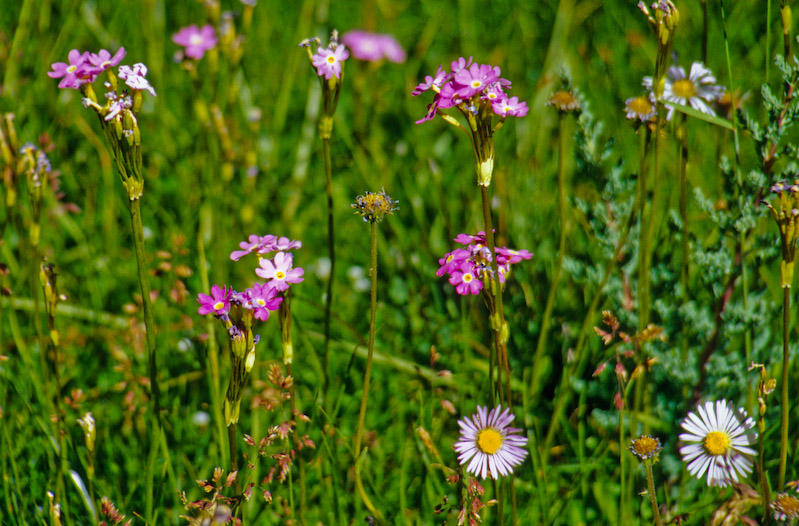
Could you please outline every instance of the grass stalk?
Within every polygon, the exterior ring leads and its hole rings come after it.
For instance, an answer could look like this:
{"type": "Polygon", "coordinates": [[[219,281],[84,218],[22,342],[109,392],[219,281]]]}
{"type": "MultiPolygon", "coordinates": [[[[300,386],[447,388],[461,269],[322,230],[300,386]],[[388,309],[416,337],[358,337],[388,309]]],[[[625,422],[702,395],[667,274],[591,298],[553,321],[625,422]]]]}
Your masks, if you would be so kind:
{"type": "Polygon", "coordinates": [[[662,520],[660,516],[656,496],[653,478],[652,465],[650,462],[644,462],[647,480],[647,489],[655,520],[655,524],[658,526],[663,526],[662,520]]]}
{"type": "Polygon", "coordinates": [[[325,304],[324,325],[324,331],[323,372],[324,376],[323,381],[323,391],[326,397],[329,387],[330,374],[329,355],[333,288],[335,273],[335,246],[333,200],[332,167],[330,149],[330,137],[322,137],[324,165],[326,180],[327,205],[328,219],[328,256],[330,260],[330,269],[328,279],[325,304]]]}
{"type": "Polygon", "coordinates": [[[363,390],[356,433],[354,441],[355,479],[358,492],[364,504],[376,518],[382,519],[382,515],[375,507],[367,495],[364,489],[360,472],[362,463],[361,454],[361,443],[369,394],[374,346],[376,323],[377,293],[377,221],[370,221],[370,242],[371,264],[370,271],[371,283],[370,306],[370,320],[368,346],[368,352],[364,377],[363,390]]]}
{"type": "MultiPolygon", "coordinates": [[[[680,115],[681,120],[678,126],[679,176],[679,211],[682,224],[682,237],[681,242],[682,248],[680,274],[681,293],[682,307],[686,305],[689,300],[689,274],[690,254],[687,210],[687,175],[688,153],[687,124],[687,119],[686,115],[680,115]]],[[[682,320],[681,355],[683,362],[687,361],[688,347],[688,341],[687,332],[689,324],[688,320],[682,320]]]]}

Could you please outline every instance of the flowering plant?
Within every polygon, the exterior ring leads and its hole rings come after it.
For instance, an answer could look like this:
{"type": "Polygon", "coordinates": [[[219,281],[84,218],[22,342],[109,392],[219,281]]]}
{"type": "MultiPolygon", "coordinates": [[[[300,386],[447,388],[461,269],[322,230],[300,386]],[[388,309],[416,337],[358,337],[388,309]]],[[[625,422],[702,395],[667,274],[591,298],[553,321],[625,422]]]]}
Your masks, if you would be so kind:
{"type": "Polygon", "coordinates": [[[494,156],[493,135],[502,125],[508,116],[523,117],[529,112],[526,102],[519,101],[518,97],[508,97],[505,91],[511,89],[511,82],[500,77],[501,71],[499,67],[483,64],[473,63],[472,56],[467,60],[462,57],[451,63],[451,72],[447,72],[441,65],[434,76],[426,76],[424,81],[414,88],[412,95],[417,96],[429,90],[436,92],[433,101],[428,107],[426,115],[415,123],[419,124],[432,120],[437,114],[447,122],[467,132],[471,141],[475,155],[478,183],[481,187],[490,185],[493,172],[494,156]],[[468,129],[450,115],[440,111],[450,108],[457,108],[467,121],[468,129]],[[495,116],[500,117],[495,124],[495,116]]]}

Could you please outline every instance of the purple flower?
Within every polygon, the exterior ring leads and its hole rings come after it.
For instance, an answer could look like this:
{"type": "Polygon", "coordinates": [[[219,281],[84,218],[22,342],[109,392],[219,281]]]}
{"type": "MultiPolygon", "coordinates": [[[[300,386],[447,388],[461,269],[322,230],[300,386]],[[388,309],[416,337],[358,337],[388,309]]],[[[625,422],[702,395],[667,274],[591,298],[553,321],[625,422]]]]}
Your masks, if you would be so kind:
{"type": "Polygon", "coordinates": [[[503,91],[502,82],[496,82],[489,85],[483,92],[481,99],[486,100],[492,103],[504,100],[508,97],[503,91]]]}
{"type": "Polygon", "coordinates": [[[468,61],[461,56],[457,61],[452,61],[451,66],[452,74],[454,75],[464,69],[469,68],[472,64],[473,59],[470,55],[468,61]]]}
{"type": "Polygon", "coordinates": [[[446,254],[444,258],[439,259],[439,263],[441,266],[436,273],[439,278],[445,274],[450,274],[459,269],[462,263],[471,255],[470,251],[459,248],[447,254],[446,254]]]}
{"type": "Polygon", "coordinates": [[[199,28],[195,25],[191,25],[182,29],[171,37],[174,43],[185,47],[185,53],[188,57],[198,60],[204,56],[205,52],[215,47],[218,41],[213,27],[209,24],[199,28]]]}
{"type": "Polygon", "coordinates": [[[77,89],[83,84],[92,82],[99,71],[88,62],[89,56],[88,52],[81,53],[78,49],[74,49],[69,52],[68,57],[69,63],[58,62],[51,65],[52,71],[47,73],[50,78],[63,78],[58,85],[59,88],[64,88],[77,89]]]}
{"type": "Polygon", "coordinates": [[[276,297],[277,293],[277,289],[268,284],[261,284],[255,283],[252,288],[244,290],[248,300],[248,308],[252,309],[255,318],[265,322],[268,319],[270,311],[274,311],[278,309],[283,299],[282,297],[276,297]]]}
{"type": "Polygon", "coordinates": [[[292,268],[293,258],[291,254],[286,252],[278,252],[275,256],[273,261],[269,259],[262,259],[259,263],[261,268],[255,270],[256,274],[265,279],[270,279],[269,284],[279,291],[284,291],[289,288],[289,284],[303,281],[304,270],[301,268],[292,268]]]}
{"type": "Polygon", "coordinates": [[[512,264],[517,263],[523,260],[528,260],[532,258],[533,254],[526,250],[514,250],[503,247],[496,247],[497,261],[499,265],[503,265],[507,263],[512,264]]]}
{"type": "Polygon", "coordinates": [[[88,60],[92,65],[100,69],[101,72],[118,65],[124,57],[126,53],[125,48],[120,47],[114,55],[112,56],[110,52],[102,48],[97,54],[93,53],[89,55],[88,60]]]}
{"type": "Polygon", "coordinates": [[[137,63],[132,68],[128,66],[120,66],[118,76],[121,79],[125,80],[126,85],[135,90],[147,90],[154,96],[156,96],[155,91],[146,79],[147,67],[141,63],[137,63]]]}
{"type": "Polygon", "coordinates": [[[133,105],[132,99],[129,95],[121,96],[116,96],[115,94],[109,107],[109,111],[104,118],[105,121],[110,121],[124,113],[125,110],[129,110],[133,105]]]}
{"type": "Polygon", "coordinates": [[[495,113],[502,116],[507,116],[524,117],[528,112],[528,108],[525,101],[519,102],[518,97],[513,96],[507,99],[492,103],[492,108],[495,113]]]}
{"type": "Polygon", "coordinates": [[[233,296],[234,292],[232,288],[228,289],[224,286],[220,289],[217,285],[213,285],[210,296],[202,293],[198,294],[198,301],[200,304],[198,314],[205,315],[213,312],[216,315],[224,315],[228,313],[230,306],[230,302],[233,296]]]}
{"type": "Polygon", "coordinates": [[[281,251],[285,251],[294,249],[298,249],[302,247],[302,242],[298,240],[291,240],[287,237],[281,236],[274,244],[273,252],[274,250],[281,251]]]}
{"type": "Polygon", "coordinates": [[[405,62],[407,57],[406,53],[400,44],[392,35],[386,34],[380,34],[359,30],[353,30],[346,33],[342,36],[341,40],[351,51],[353,57],[360,60],[371,61],[375,62],[384,59],[397,63],[405,62]]]}
{"type": "Polygon", "coordinates": [[[242,250],[233,251],[230,255],[230,258],[234,261],[238,261],[242,257],[251,253],[259,246],[260,242],[259,236],[255,235],[249,235],[249,242],[245,241],[240,243],[240,247],[242,250]]]}
{"type": "Polygon", "coordinates": [[[312,55],[312,65],[317,68],[318,77],[324,75],[328,80],[332,77],[340,78],[341,74],[341,63],[348,58],[349,54],[345,46],[341,45],[337,45],[334,49],[324,48],[319,48],[316,54],[312,55]]]}
{"type": "Polygon", "coordinates": [[[450,284],[454,285],[457,293],[462,295],[475,294],[479,294],[483,287],[483,284],[476,272],[476,268],[475,264],[469,261],[464,261],[458,270],[453,271],[449,280],[450,284]]]}
{"type": "Polygon", "coordinates": [[[417,96],[426,91],[433,88],[438,88],[447,81],[449,81],[448,74],[440,64],[435,76],[425,76],[425,82],[418,84],[414,89],[412,93],[413,96],[417,96]]]}
{"type": "Polygon", "coordinates": [[[467,98],[477,93],[481,92],[489,85],[495,82],[499,79],[500,69],[486,64],[472,64],[468,69],[464,68],[458,71],[453,78],[453,83],[457,85],[456,88],[458,95],[463,98],[467,98]]]}

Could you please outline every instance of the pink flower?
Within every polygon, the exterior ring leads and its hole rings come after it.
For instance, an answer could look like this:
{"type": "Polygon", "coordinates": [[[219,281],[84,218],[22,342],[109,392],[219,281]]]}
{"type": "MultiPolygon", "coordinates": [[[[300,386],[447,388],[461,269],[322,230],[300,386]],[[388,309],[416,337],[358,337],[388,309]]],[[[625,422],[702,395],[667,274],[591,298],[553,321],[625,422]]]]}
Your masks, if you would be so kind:
{"type": "Polygon", "coordinates": [[[426,91],[433,88],[438,88],[450,79],[447,72],[440,65],[435,76],[425,76],[425,82],[418,84],[414,89],[412,93],[413,96],[417,96],[426,91]]]}
{"type": "Polygon", "coordinates": [[[245,256],[251,253],[259,247],[260,241],[259,236],[255,235],[249,235],[249,242],[245,241],[240,243],[240,247],[242,250],[233,251],[230,255],[231,260],[236,261],[245,256]]]}
{"type": "Polygon", "coordinates": [[[507,116],[524,117],[528,112],[528,108],[525,101],[519,102],[518,97],[513,96],[508,99],[492,103],[492,108],[495,113],[502,116],[507,116]]]}
{"type": "Polygon", "coordinates": [[[461,264],[460,269],[453,272],[448,282],[456,287],[456,292],[461,295],[474,294],[479,294],[483,287],[483,283],[476,273],[476,267],[473,262],[466,261],[461,264]]]}
{"type": "Polygon", "coordinates": [[[184,47],[185,47],[185,55],[193,59],[199,60],[204,56],[205,52],[215,47],[218,41],[213,27],[208,24],[199,29],[196,25],[191,25],[182,29],[177,33],[172,36],[173,42],[184,47]]]}
{"type": "Polygon", "coordinates": [[[77,89],[83,84],[92,82],[96,77],[99,71],[88,62],[90,53],[86,52],[81,53],[78,49],[74,49],[69,52],[68,57],[69,63],[58,62],[51,65],[52,71],[47,73],[50,78],[63,78],[58,85],[59,88],[64,88],[77,89]]]}
{"type": "Polygon", "coordinates": [[[360,60],[371,61],[375,62],[384,59],[397,63],[401,63],[405,61],[407,57],[405,51],[396,39],[392,35],[386,34],[380,34],[359,30],[353,30],[346,33],[342,36],[341,40],[349,49],[352,53],[353,57],[360,60]]]}
{"type": "Polygon", "coordinates": [[[253,311],[254,317],[262,321],[266,321],[269,316],[269,312],[277,310],[283,299],[282,297],[276,297],[277,293],[277,289],[268,284],[261,284],[255,283],[252,288],[244,290],[247,297],[247,304],[253,311]]]}
{"type": "Polygon", "coordinates": [[[320,47],[312,57],[312,65],[317,68],[318,77],[324,75],[328,80],[332,77],[341,78],[341,63],[349,57],[349,53],[344,45],[337,45],[334,49],[324,48],[320,47]]]}
{"type": "Polygon", "coordinates": [[[439,278],[445,274],[451,274],[459,269],[462,263],[468,259],[471,254],[470,251],[460,248],[446,254],[444,258],[439,259],[439,263],[441,266],[436,274],[439,278]]]}
{"type": "Polygon", "coordinates": [[[93,53],[89,55],[88,60],[92,65],[100,69],[101,72],[118,65],[124,57],[126,53],[125,48],[120,47],[114,55],[112,56],[110,52],[102,48],[97,54],[93,53]]]}
{"type": "Polygon", "coordinates": [[[198,314],[205,315],[213,312],[216,315],[224,315],[228,313],[230,306],[230,302],[234,292],[232,288],[228,289],[224,286],[220,289],[217,285],[213,285],[210,296],[202,293],[198,294],[198,301],[200,304],[198,314]]]}
{"type": "Polygon", "coordinates": [[[500,68],[488,65],[472,64],[468,69],[464,68],[460,70],[454,75],[453,79],[458,95],[463,98],[467,98],[486,89],[491,84],[499,80],[500,68]]]}
{"type": "Polygon", "coordinates": [[[119,67],[118,78],[125,80],[126,85],[135,90],[148,90],[153,96],[157,96],[154,89],[145,78],[148,70],[146,66],[141,63],[137,63],[132,67],[123,65],[119,67]]]}
{"type": "Polygon", "coordinates": [[[259,263],[261,268],[255,270],[256,274],[265,279],[269,279],[269,284],[279,291],[284,291],[289,288],[289,284],[303,282],[304,269],[300,268],[292,268],[293,258],[291,254],[286,252],[278,252],[275,256],[273,261],[269,259],[262,259],[259,263]]]}
{"type": "Polygon", "coordinates": [[[290,240],[289,238],[281,236],[280,238],[276,240],[273,250],[284,251],[301,248],[302,246],[302,242],[298,240],[290,240]]]}

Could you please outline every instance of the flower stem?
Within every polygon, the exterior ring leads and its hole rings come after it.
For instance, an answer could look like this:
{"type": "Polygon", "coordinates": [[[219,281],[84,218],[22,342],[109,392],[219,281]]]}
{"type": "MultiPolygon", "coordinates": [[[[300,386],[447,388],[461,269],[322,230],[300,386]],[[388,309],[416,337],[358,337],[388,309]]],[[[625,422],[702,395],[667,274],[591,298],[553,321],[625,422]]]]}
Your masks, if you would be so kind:
{"type": "Polygon", "coordinates": [[[150,291],[146,267],[143,230],[141,216],[141,202],[139,198],[128,200],[137,264],[138,276],[142,298],[144,313],[145,330],[148,349],[148,364],[152,402],[150,431],[151,441],[145,482],[146,486],[145,503],[146,516],[150,522],[154,522],[154,512],[153,508],[155,463],[159,446],[160,420],[160,390],[158,380],[156,361],[156,349],[155,328],[150,291]]]}
{"type": "Polygon", "coordinates": [[[377,285],[377,222],[371,221],[370,226],[371,264],[370,271],[371,283],[370,306],[370,321],[367,357],[363,389],[356,434],[354,441],[355,475],[357,488],[362,500],[371,513],[378,518],[382,518],[381,514],[374,506],[366,494],[362,482],[360,472],[360,465],[361,443],[369,392],[374,346],[376,321],[377,285]]]}
{"type": "Polygon", "coordinates": [[[492,328],[495,333],[495,345],[497,349],[496,362],[499,380],[496,387],[497,391],[501,394],[502,387],[501,380],[503,369],[505,374],[505,396],[508,406],[512,408],[510,384],[510,372],[506,349],[506,342],[502,341],[502,336],[505,332],[504,308],[502,298],[502,287],[499,274],[495,248],[495,239],[490,209],[490,203],[486,186],[480,185],[486,240],[492,259],[491,264],[494,276],[495,287],[494,294],[494,314],[496,319],[492,320],[492,328]]]}
{"type": "MultiPolygon", "coordinates": [[[[681,286],[682,305],[685,306],[689,298],[689,240],[687,210],[687,167],[688,157],[687,134],[687,118],[682,114],[678,130],[679,152],[679,209],[682,226],[682,254],[680,280],[681,286]]],[[[681,349],[683,362],[687,361],[688,345],[687,331],[689,324],[688,319],[682,321],[681,349]]]]}
{"type": "Polygon", "coordinates": [[[781,436],[780,459],[778,481],[778,488],[783,488],[785,483],[788,442],[789,416],[790,402],[789,403],[788,376],[790,367],[789,354],[790,307],[790,288],[786,286],[783,290],[783,363],[781,393],[782,394],[781,405],[781,436]]]}
{"type": "Polygon", "coordinates": [[[654,486],[652,470],[652,466],[649,462],[645,462],[644,465],[646,473],[647,479],[648,492],[655,519],[656,526],[662,526],[662,521],[659,512],[654,486]]]}
{"type": "Polygon", "coordinates": [[[323,391],[326,396],[329,386],[330,371],[329,368],[329,353],[332,301],[333,297],[333,287],[335,272],[335,248],[333,203],[332,167],[330,149],[330,137],[322,137],[324,164],[326,179],[327,205],[328,217],[328,251],[330,262],[330,272],[328,278],[325,308],[324,327],[324,331],[325,339],[323,357],[323,371],[324,375],[323,384],[323,391]]]}

